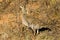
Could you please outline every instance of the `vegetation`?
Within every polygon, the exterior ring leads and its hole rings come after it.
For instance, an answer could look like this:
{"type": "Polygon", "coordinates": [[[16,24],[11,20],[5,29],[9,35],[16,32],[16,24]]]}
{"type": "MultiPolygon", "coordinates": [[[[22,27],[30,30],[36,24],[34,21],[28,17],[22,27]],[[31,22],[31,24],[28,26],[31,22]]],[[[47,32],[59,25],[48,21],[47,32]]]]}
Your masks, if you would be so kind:
{"type": "Polygon", "coordinates": [[[60,0],[0,0],[0,40],[60,40],[60,0]],[[33,30],[31,28],[27,28],[27,25],[26,27],[23,23],[22,25],[22,20],[20,19],[22,19],[21,15],[22,17],[22,8],[21,10],[20,6],[24,6],[26,10],[27,14],[26,15],[27,20],[32,23],[36,25],[37,24],[39,24],[40,29],[38,29],[39,31],[39,33],[35,35],[34,34],[33,30]],[[45,27],[42,27],[43,26],[45,27]]]}

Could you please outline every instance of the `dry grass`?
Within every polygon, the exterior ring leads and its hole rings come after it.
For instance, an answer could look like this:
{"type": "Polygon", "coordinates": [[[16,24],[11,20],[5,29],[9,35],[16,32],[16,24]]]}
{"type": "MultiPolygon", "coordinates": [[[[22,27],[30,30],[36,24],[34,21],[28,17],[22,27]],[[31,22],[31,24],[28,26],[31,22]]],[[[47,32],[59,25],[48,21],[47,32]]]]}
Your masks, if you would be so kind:
{"type": "Polygon", "coordinates": [[[36,0],[38,1],[34,0],[26,0],[28,1],[24,0],[0,0],[0,6],[1,4],[0,9],[0,40],[60,40],[60,4],[59,6],[60,2],[59,0],[36,0]],[[21,14],[22,14],[20,6],[22,5],[25,6],[27,11],[28,11],[27,17],[28,18],[26,19],[31,18],[32,21],[32,18],[31,17],[35,18],[33,19],[35,20],[31,23],[37,23],[41,25],[39,26],[44,25],[45,27],[45,25],[49,26],[47,27],[51,29],[51,31],[46,30],[44,31],[40,31],[40,33],[36,35],[33,35],[33,31],[32,30],[27,28],[25,25],[21,24],[21,14]]]}

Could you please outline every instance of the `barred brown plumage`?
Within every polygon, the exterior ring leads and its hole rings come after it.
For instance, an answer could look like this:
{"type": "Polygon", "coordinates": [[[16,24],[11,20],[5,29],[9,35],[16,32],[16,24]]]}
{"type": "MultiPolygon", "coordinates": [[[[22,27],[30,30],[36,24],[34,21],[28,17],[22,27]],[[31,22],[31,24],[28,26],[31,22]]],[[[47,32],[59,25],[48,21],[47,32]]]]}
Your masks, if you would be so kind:
{"type": "MultiPolygon", "coordinates": [[[[39,33],[39,29],[43,27],[48,27],[46,26],[41,26],[40,28],[39,24],[34,24],[28,21],[26,18],[27,11],[26,10],[24,7],[25,6],[20,6],[20,7],[22,10],[22,24],[23,24],[29,28],[31,28],[33,31],[34,35],[37,33],[38,34],[39,33]],[[36,31],[37,31],[37,32],[36,32],[36,31]]],[[[30,21],[31,21],[31,20],[30,19],[30,21]]]]}

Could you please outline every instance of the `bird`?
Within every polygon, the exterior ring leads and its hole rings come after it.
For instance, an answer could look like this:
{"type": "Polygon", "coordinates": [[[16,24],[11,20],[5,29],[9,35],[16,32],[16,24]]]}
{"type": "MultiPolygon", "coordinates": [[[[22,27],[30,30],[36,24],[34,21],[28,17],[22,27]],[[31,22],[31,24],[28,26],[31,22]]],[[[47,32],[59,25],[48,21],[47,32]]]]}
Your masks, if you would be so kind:
{"type": "MultiPolygon", "coordinates": [[[[27,21],[26,16],[27,12],[25,7],[24,6],[20,6],[20,7],[22,10],[22,24],[23,24],[29,28],[31,28],[31,30],[33,30],[34,35],[38,34],[39,33],[39,29],[43,27],[47,27],[45,26],[41,26],[40,28],[39,24],[34,24],[30,22],[28,22],[28,19],[27,21]]],[[[30,19],[30,21],[31,21],[31,20],[30,19]]]]}

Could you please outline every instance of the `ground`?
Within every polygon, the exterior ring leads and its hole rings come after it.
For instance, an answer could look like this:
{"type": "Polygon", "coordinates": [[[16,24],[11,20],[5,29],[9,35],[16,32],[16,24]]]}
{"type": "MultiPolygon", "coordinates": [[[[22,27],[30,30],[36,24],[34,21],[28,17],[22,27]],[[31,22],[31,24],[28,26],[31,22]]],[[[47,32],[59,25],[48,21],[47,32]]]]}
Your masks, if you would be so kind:
{"type": "Polygon", "coordinates": [[[0,0],[0,40],[60,40],[60,0],[0,0]],[[25,16],[27,16],[27,20],[30,20],[35,19],[31,22],[34,24],[39,24],[41,28],[42,24],[44,27],[46,24],[48,29],[46,31],[46,29],[43,28],[39,30],[39,34],[34,35],[34,32],[30,29],[29,29],[23,24],[22,23],[22,19],[21,21],[22,17],[21,18],[22,14],[22,8],[21,10],[20,6],[24,6],[27,11],[27,15],[25,16]],[[48,30],[49,28],[51,31],[48,30]]]}

